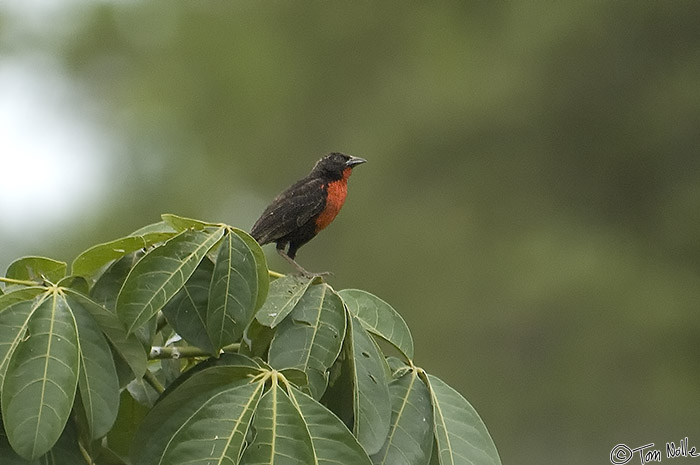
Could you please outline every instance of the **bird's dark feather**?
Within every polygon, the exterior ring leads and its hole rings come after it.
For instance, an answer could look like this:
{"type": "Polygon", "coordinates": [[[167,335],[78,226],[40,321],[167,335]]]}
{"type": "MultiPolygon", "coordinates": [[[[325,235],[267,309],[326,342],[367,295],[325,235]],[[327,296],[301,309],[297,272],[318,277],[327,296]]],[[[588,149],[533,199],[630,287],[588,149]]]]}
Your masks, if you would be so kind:
{"type": "Polygon", "coordinates": [[[324,189],[324,180],[319,177],[308,176],[290,187],[277,196],[262,214],[251,230],[251,234],[261,245],[281,240],[311,220],[325,208],[325,196],[317,194],[324,189]]]}

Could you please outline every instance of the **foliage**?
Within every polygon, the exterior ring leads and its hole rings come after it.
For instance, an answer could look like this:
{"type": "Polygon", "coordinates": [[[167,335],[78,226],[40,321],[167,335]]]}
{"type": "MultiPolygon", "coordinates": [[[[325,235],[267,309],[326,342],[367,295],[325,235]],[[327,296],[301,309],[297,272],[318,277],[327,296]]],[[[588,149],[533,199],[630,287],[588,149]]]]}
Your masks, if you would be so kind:
{"type": "Polygon", "coordinates": [[[479,415],[459,393],[413,364],[413,341],[405,321],[388,303],[360,289],[337,292],[320,278],[308,279],[269,272],[261,248],[247,233],[233,227],[163,214],[163,221],[120,239],[93,247],[74,259],[69,275],[67,264],[41,257],[20,258],[8,268],[0,298],[0,411],[4,429],[0,442],[3,464],[78,463],[146,465],[198,463],[257,464],[500,464],[498,453],[479,415]]]}

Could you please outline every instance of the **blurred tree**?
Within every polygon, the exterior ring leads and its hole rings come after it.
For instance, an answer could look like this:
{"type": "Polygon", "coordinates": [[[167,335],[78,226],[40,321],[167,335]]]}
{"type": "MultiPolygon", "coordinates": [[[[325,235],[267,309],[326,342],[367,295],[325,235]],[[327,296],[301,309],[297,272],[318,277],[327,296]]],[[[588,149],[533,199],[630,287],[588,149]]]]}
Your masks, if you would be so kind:
{"type": "MultiPolygon", "coordinates": [[[[334,225],[302,254],[310,269],[334,269],[337,282],[381,293],[415,327],[424,329],[416,341],[418,353],[473,402],[488,423],[505,463],[590,463],[593,456],[604,462],[612,444],[660,442],[683,436],[697,428],[699,377],[691,367],[696,362],[697,302],[700,295],[700,174],[698,163],[700,96],[697,73],[700,45],[695,2],[652,3],[614,2],[504,3],[453,2],[425,5],[339,3],[275,3],[273,9],[246,2],[151,2],[70,4],[70,22],[63,28],[44,27],[1,39],[3,54],[47,54],[101,110],[94,119],[118,141],[116,157],[124,175],[112,180],[112,200],[102,216],[87,212],[80,222],[93,237],[61,235],[57,258],[66,258],[100,237],[105,241],[155,219],[164,210],[248,227],[274,194],[307,171],[320,154],[337,149],[369,159],[368,167],[351,179],[352,196],[334,225]],[[457,348],[463,371],[440,365],[440,355],[457,348]]],[[[271,257],[272,266],[286,272],[286,264],[271,257]]],[[[5,10],[0,25],[14,18],[5,10]]],[[[3,246],[3,260],[15,256],[3,246]]]]}

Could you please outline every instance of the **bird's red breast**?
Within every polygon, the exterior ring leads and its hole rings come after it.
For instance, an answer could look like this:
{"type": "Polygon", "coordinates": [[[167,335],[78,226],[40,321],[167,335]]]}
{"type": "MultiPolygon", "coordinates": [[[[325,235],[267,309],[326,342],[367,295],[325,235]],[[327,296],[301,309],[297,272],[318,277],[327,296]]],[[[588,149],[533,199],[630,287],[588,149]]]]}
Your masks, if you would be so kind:
{"type": "Polygon", "coordinates": [[[345,201],[347,194],[347,181],[352,171],[349,167],[344,169],[343,176],[340,180],[333,181],[327,184],[326,188],[327,192],[326,202],[324,210],[320,213],[315,222],[316,226],[316,233],[328,226],[335,218],[341,209],[345,201]]]}

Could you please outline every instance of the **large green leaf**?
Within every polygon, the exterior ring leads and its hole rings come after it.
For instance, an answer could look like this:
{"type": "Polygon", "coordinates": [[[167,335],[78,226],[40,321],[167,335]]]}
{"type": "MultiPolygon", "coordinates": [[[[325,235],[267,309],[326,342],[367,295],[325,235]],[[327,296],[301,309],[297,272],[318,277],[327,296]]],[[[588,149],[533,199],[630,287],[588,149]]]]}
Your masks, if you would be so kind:
{"type": "Polygon", "coordinates": [[[354,289],[349,289],[338,292],[348,309],[361,323],[367,330],[381,337],[391,343],[410,361],[414,355],[414,344],[409,328],[399,313],[383,300],[365,291],[354,289]]]}
{"type": "MultiPolygon", "coordinates": [[[[147,417],[138,435],[138,442],[134,448],[134,465],[180,465],[196,463],[236,464],[243,446],[252,416],[258,404],[265,383],[251,383],[246,379],[211,384],[212,379],[200,373],[192,378],[183,388],[187,390],[187,396],[178,396],[177,391],[173,393],[178,402],[169,404],[157,404],[147,417]],[[202,383],[200,391],[192,392],[198,383],[202,383]]],[[[224,367],[216,367],[205,371],[212,370],[222,372],[224,367]]]]}
{"type": "MultiPolygon", "coordinates": [[[[243,355],[235,353],[224,353],[218,358],[210,357],[184,372],[173,381],[162,394],[158,400],[158,410],[169,404],[175,409],[190,398],[206,390],[256,375],[261,372],[260,365],[252,359],[243,355]]],[[[152,419],[158,420],[157,416],[151,415],[152,419]]],[[[169,415],[163,411],[159,410],[164,416],[169,415]]],[[[145,429],[149,429],[147,424],[145,429]]]]}
{"type": "Polygon", "coordinates": [[[391,404],[384,359],[371,337],[355,317],[349,317],[348,322],[349,354],[352,373],[353,389],[354,433],[360,443],[368,454],[375,454],[382,448],[390,428],[391,412],[391,404]]]}
{"type": "Polygon", "coordinates": [[[89,294],[89,285],[86,279],[80,276],[69,275],[60,280],[56,285],[60,288],[68,288],[86,295],[89,294]]]}
{"type": "Polygon", "coordinates": [[[273,328],[278,324],[292,311],[313,281],[307,278],[291,275],[287,275],[270,283],[267,299],[256,314],[256,319],[263,325],[273,328]]]}
{"type": "Polygon", "coordinates": [[[255,308],[258,309],[262,306],[266,299],[269,288],[269,272],[267,266],[266,256],[257,241],[244,231],[236,228],[230,228],[231,232],[236,234],[243,240],[250,250],[255,258],[257,277],[257,295],[255,308]]]}
{"type": "Polygon", "coordinates": [[[6,276],[8,278],[25,281],[34,281],[40,283],[46,280],[55,284],[66,275],[67,263],[44,257],[29,256],[18,259],[11,263],[7,269],[6,276]]]}
{"type": "Polygon", "coordinates": [[[249,323],[244,332],[241,345],[239,352],[252,357],[266,358],[269,346],[275,333],[275,330],[267,326],[263,325],[254,317],[249,323]]]}
{"type": "MultiPolygon", "coordinates": [[[[146,407],[151,408],[155,405],[159,397],[159,394],[150,383],[146,382],[144,378],[136,378],[127,384],[126,389],[133,398],[142,405],[146,407]]],[[[160,369],[154,373],[154,377],[162,384],[162,378],[158,376],[160,369]]]]}
{"type": "Polygon", "coordinates": [[[36,298],[34,292],[28,292],[29,289],[39,289],[37,288],[28,288],[15,291],[0,297],[0,392],[2,392],[2,385],[4,381],[4,377],[10,360],[15,350],[19,344],[25,337],[27,330],[27,326],[30,318],[38,307],[45,300],[46,295],[36,298]]]}
{"type": "Polygon", "coordinates": [[[2,428],[0,426],[0,465],[82,465],[86,464],[84,459],[79,450],[77,434],[74,427],[69,422],[55,446],[43,456],[33,460],[27,460],[21,457],[12,449],[2,428]]]}
{"type": "Polygon", "coordinates": [[[77,292],[68,289],[64,291],[67,299],[71,307],[80,306],[86,310],[97,323],[104,334],[117,352],[129,366],[136,378],[140,378],[144,375],[147,365],[147,355],[141,343],[135,335],[133,334],[127,336],[126,332],[117,315],[105,307],[99,304],[77,292]]]}
{"type": "MultiPolygon", "coordinates": [[[[90,291],[90,299],[108,310],[109,314],[102,312],[91,312],[107,335],[111,343],[116,346],[115,340],[136,340],[143,344],[146,349],[150,348],[157,324],[154,319],[148,324],[136,330],[134,334],[127,336],[126,329],[116,313],[116,303],[119,292],[132,268],[146,253],[142,251],[137,251],[129,254],[111,264],[101,275],[90,291]],[[104,321],[97,317],[105,314],[104,321]],[[115,329],[107,332],[107,327],[115,329]]],[[[145,370],[145,360],[142,371],[140,365],[131,367],[138,378],[142,376],[145,370]]]]}
{"type": "Polygon", "coordinates": [[[137,430],[149,411],[150,410],[134,400],[127,390],[123,390],[120,397],[118,416],[114,425],[108,434],[104,446],[114,454],[121,457],[124,462],[129,454],[130,448],[136,436],[137,430]]]}
{"type": "Polygon", "coordinates": [[[99,326],[88,311],[75,299],[66,299],[76,319],[78,331],[78,339],[80,347],[80,368],[78,385],[81,399],[85,412],[91,438],[96,439],[105,435],[111,428],[117,416],[119,405],[119,383],[111,350],[99,326]]]}
{"type": "Polygon", "coordinates": [[[311,465],[317,463],[316,456],[305,420],[287,395],[275,381],[272,386],[263,396],[258,405],[253,423],[254,433],[253,440],[245,450],[240,462],[241,465],[311,465]]]}
{"type": "Polygon", "coordinates": [[[30,287],[22,287],[5,294],[0,295],[0,313],[7,307],[21,301],[31,300],[38,295],[46,291],[46,288],[42,286],[34,286],[30,287]]]}
{"type": "Polygon", "coordinates": [[[126,255],[112,263],[99,277],[90,290],[90,298],[97,303],[106,308],[116,315],[116,304],[119,293],[128,275],[137,262],[146,254],[142,251],[137,251],[126,255]]]}
{"type": "Polygon", "coordinates": [[[369,465],[371,461],[362,447],[340,419],[324,406],[297,389],[292,388],[289,394],[293,402],[301,414],[304,420],[309,433],[318,465],[346,464],[359,465],[369,465]]]}
{"type": "MultiPolygon", "coordinates": [[[[120,291],[127,277],[133,268],[146,254],[144,250],[139,250],[126,255],[113,263],[101,274],[90,291],[90,298],[107,309],[116,316],[117,314],[117,300],[120,291]]],[[[146,324],[135,330],[134,333],[138,339],[147,348],[151,347],[156,330],[157,324],[155,317],[146,324]]],[[[124,328],[124,325],[118,317],[120,327],[124,328]]]]}
{"type": "Polygon", "coordinates": [[[207,309],[211,282],[214,269],[214,264],[208,258],[204,258],[200,263],[192,275],[174,297],[164,306],[162,310],[169,323],[178,334],[188,343],[213,354],[215,350],[207,332],[207,309]]]}
{"type": "Polygon", "coordinates": [[[96,245],[80,254],[73,262],[71,268],[72,275],[87,277],[91,277],[102,268],[112,261],[119,259],[130,253],[150,246],[156,243],[164,241],[171,237],[176,233],[160,232],[155,232],[142,235],[125,237],[108,242],[96,245]]]}
{"type": "Polygon", "coordinates": [[[485,425],[473,407],[455,390],[438,378],[432,375],[427,375],[433,409],[434,431],[441,465],[500,465],[501,461],[494,443],[485,425]]]}
{"type": "Polygon", "coordinates": [[[175,230],[172,226],[168,224],[164,221],[160,221],[142,227],[131,233],[129,236],[140,236],[149,234],[154,233],[172,233],[181,232],[175,230]]]}
{"type": "Polygon", "coordinates": [[[429,465],[433,444],[433,428],[432,409],[429,390],[419,377],[416,369],[403,371],[403,375],[389,384],[392,408],[392,414],[390,430],[382,449],[376,454],[372,456],[372,460],[375,465],[390,465],[399,463],[403,465],[429,465]]]}
{"type": "Polygon", "coordinates": [[[250,358],[236,354],[224,353],[219,359],[211,357],[185,372],[162,393],[158,400],[155,411],[144,424],[144,433],[147,437],[150,430],[156,429],[156,423],[160,421],[160,417],[166,417],[172,415],[179,407],[198,395],[206,391],[212,391],[242,380],[250,381],[255,375],[261,374],[262,370],[258,364],[250,358]]]}
{"type": "Polygon", "coordinates": [[[148,253],[133,267],[120,291],[116,306],[120,320],[125,324],[128,333],[131,333],[151,319],[179,290],[193,273],[208,251],[217,243],[224,233],[224,228],[219,228],[212,232],[189,230],[184,231],[148,253]]]}
{"type": "MultiPolygon", "coordinates": [[[[117,298],[122,287],[132,269],[147,253],[143,250],[139,250],[126,255],[113,263],[102,273],[90,291],[90,298],[107,309],[116,316],[117,314],[117,298]]],[[[139,341],[147,348],[151,346],[156,329],[157,323],[154,317],[150,322],[134,331],[139,341]]],[[[120,326],[125,327],[117,316],[120,326]]]]}
{"type": "Polygon", "coordinates": [[[207,329],[210,339],[217,350],[240,339],[246,326],[252,317],[255,310],[258,294],[258,277],[255,257],[245,242],[236,234],[228,232],[219,247],[211,283],[208,302],[207,319],[207,329]]]}
{"type": "Polygon", "coordinates": [[[177,231],[180,232],[190,229],[199,230],[203,230],[209,227],[219,227],[223,225],[214,223],[204,222],[199,220],[187,218],[172,214],[162,214],[161,217],[164,223],[165,223],[177,231]]]}
{"type": "Polygon", "coordinates": [[[269,349],[269,364],[276,368],[298,368],[307,374],[312,395],[315,399],[319,399],[325,390],[328,382],[328,371],[337,358],[341,349],[346,327],[346,316],[341,299],[326,283],[310,286],[289,315],[278,327],[269,349]]]}
{"type": "Polygon", "coordinates": [[[79,349],[76,322],[62,294],[56,289],[35,309],[28,323],[25,338],[14,351],[8,367],[2,388],[2,412],[8,438],[14,450],[23,457],[30,460],[38,458],[51,449],[61,435],[69,416],[77,387],[79,367],[79,349]]]}

